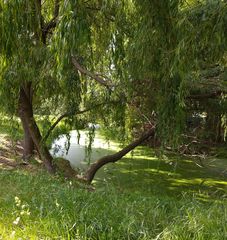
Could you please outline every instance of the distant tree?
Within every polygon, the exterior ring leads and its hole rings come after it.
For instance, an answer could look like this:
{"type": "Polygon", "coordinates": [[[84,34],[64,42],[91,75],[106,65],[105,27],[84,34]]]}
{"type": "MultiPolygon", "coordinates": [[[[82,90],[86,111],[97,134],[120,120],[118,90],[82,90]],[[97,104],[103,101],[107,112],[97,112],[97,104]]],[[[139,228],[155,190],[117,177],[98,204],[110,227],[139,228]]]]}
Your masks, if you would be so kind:
{"type": "MultiPolygon", "coordinates": [[[[221,0],[211,1],[194,1],[166,0],[162,1],[136,0],[132,2],[134,6],[128,18],[131,23],[129,30],[130,34],[126,35],[125,41],[124,74],[126,73],[128,110],[127,123],[131,128],[135,127],[140,130],[148,125],[152,126],[156,125],[155,134],[161,141],[162,145],[177,147],[182,140],[182,134],[187,130],[187,116],[192,117],[196,114],[206,116],[206,130],[218,137],[224,137],[226,130],[226,114],[227,110],[226,99],[227,89],[224,77],[226,75],[227,25],[227,3],[221,0]],[[213,77],[204,73],[215,68],[216,65],[219,69],[219,73],[213,77]]],[[[100,159],[89,168],[85,177],[91,182],[95,172],[106,163],[118,161],[122,154],[118,154],[100,159]]]]}

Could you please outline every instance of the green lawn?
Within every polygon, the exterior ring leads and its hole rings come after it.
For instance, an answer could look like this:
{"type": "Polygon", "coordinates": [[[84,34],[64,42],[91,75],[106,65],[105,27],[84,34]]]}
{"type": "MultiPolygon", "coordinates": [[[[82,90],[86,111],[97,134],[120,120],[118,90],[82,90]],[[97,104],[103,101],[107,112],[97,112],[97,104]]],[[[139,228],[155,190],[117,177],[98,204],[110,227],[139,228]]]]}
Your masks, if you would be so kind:
{"type": "MultiPolygon", "coordinates": [[[[18,170],[0,170],[0,239],[113,239],[160,239],[171,240],[180,239],[184,240],[199,239],[221,239],[227,239],[227,183],[225,178],[212,169],[199,168],[192,160],[173,156],[161,161],[154,157],[154,151],[140,146],[134,153],[132,158],[131,154],[116,164],[111,164],[97,174],[94,184],[96,190],[92,191],[85,186],[73,181],[65,180],[60,177],[49,176],[45,171],[39,170],[30,172],[22,169],[18,170]]],[[[215,159],[219,166],[226,166],[225,159],[215,159]]]]}
{"type": "Polygon", "coordinates": [[[138,191],[144,194],[166,195],[175,197],[177,196],[181,196],[182,192],[192,193],[193,195],[200,196],[209,196],[213,198],[220,195],[227,193],[227,175],[224,170],[227,170],[227,158],[220,158],[210,157],[202,161],[208,167],[201,167],[199,159],[186,158],[186,157],[170,155],[161,160],[156,157],[153,150],[145,147],[138,147],[132,156],[129,155],[117,164],[108,165],[105,169],[105,171],[98,174],[97,184],[102,186],[102,179],[106,178],[117,187],[124,189],[124,191],[138,191]]]}

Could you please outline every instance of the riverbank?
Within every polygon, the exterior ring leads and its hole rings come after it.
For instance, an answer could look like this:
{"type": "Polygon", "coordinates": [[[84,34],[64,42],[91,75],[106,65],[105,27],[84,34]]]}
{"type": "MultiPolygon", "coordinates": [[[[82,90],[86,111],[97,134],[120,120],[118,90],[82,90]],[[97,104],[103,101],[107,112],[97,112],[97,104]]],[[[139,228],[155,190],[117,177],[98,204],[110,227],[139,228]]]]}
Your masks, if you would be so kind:
{"type": "MultiPolygon", "coordinates": [[[[26,166],[20,167],[6,167],[3,163],[0,168],[0,238],[5,239],[106,239],[161,239],[165,240],[176,239],[202,239],[206,240],[223,239],[227,237],[226,223],[227,219],[227,183],[225,177],[209,170],[198,166],[192,159],[183,158],[179,156],[167,156],[162,160],[156,159],[154,150],[144,147],[139,147],[133,153],[128,155],[118,163],[107,165],[103,170],[99,172],[94,182],[95,191],[72,179],[68,180],[60,176],[51,176],[43,169],[37,168],[32,163],[30,171],[26,166]]],[[[7,155],[9,161],[18,163],[20,155],[20,144],[15,159],[15,152],[6,137],[1,143],[0,151],[7,155]]],[[[224,167],[224,160],[218,159],[218,163],[224,167]]]]}

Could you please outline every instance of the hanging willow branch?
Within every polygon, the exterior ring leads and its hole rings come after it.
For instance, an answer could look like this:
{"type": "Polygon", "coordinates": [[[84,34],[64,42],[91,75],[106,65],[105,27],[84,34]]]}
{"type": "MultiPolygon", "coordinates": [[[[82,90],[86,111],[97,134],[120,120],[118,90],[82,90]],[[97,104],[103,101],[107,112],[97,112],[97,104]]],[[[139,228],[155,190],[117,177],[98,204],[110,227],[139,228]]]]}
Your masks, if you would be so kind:
{"type": "Polygon", "coordinates": [[[60,0],[55,0],[54,12],[53,17],[45,26],[44,29],[44,31],[48,32],[49,30],[55,27],[57,23],[57,19],[59,14],[60,2],[60,0]]]}
{"type": "Polygon", "coordinates": [[[114,85],[112,81],[108,77],[95,73],[93,73],[89,71],[80,65],[78,61],[77,61],[75,57],[72,57],[72,62],[75,68],[82,74],[86,75],[95,80],[100,84],[106,87],[110,88],[114,87],[114,85]]]}
{"type": "Polygon", "coordinates": [[[57,119],[51,126],[44,137],[43,137],[42,141],[45,142],[47,140],[51,133],[54,129],[59,123],[59,122],[65,118],[75,115],[78,115],[83,114],[90,111],[95,109],[106,104],[116,104],[120,102],[118,101],[114,101],[110,102],[97,104],[84,110],[79,111],[73,114],[69,112],[67,112],[58,117],[57,119]]]}

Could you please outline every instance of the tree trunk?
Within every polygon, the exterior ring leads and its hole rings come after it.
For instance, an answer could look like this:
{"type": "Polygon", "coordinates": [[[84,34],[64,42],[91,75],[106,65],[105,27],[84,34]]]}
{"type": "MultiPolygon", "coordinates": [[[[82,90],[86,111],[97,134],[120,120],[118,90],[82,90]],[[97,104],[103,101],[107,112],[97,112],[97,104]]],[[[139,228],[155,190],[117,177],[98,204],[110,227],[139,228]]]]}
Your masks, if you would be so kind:
{"type": "Polygon", "coordinates": [[[28,129],[30,137],[32,138],[33,142],[35,145],[37,150],[40,155],[42,160],[43,160],[45,166],[50,173],[54,173],[55,172],[55,168],[53,164],[53,159],[49,152],[48,148],[44,145],[46,144],[42,142],[42,137],[40,133],[39,129],[36,123],[33,113],[32,105],[31,105],[29,100],[23,87],[20,88],[19,107],[19,114],[24,120],[25,127],[28,129]]]}
{"type": "Polygon", "coordinates": [[[210,111],[207,112],[206,125],[206,132],[208,133],[209,139],[212,142],[216,143],[220,143],[224,140],[223,131],[221,124],[221,114],[216,112],[214,112],[210,110],[210,111]]]}
{"type": "Polygon", "coordinates": [[[24,161],[28,162],[31,157],[33,156],[34,152],[34,143],[30,135],[29,129],[26,123],[26,121],[24,117],[22,116],[20,116],[21,121],[23,129],[24,134],[23,145],[23,157],[24,161]]]}
{"type": "Polygon", "coordinates": [[[129,152],[142,143],[149,138],[149,137],[154,136],[154,128],[152,128],[145,133],[138,139],[133,142],[124,148],[120,151],[114,154],[105,156],[98,160],[89,167],[85,174],[85,181],[89,183],[91,183],[96,173],[100,168],[108,163],[112,162],[113,163],[118,161],[119,160],[129,152]]]}
{"type": "MultiPolygon", "coordinates": [[[[34,153],[34,147],[35,149],[34,143],[30,135],[29,129],[26,123],[26,120],[23,114],[20,113],[24,111],[20,109],[22,107],[20,103],[19,102],[19,115],[22,125],[24,134],[23,145],[23,159],[26,161],[28,161],[34,153]]],[[[29,100],[30,105],[32,105],[32,99],[31,82],[27,82],[24,87],[24,91],[26,95],[28,100],[29,100]]],[[[32,117],[33,113],[32,108],[31,110],[31,116],[29,117],[32,117]]]]}

